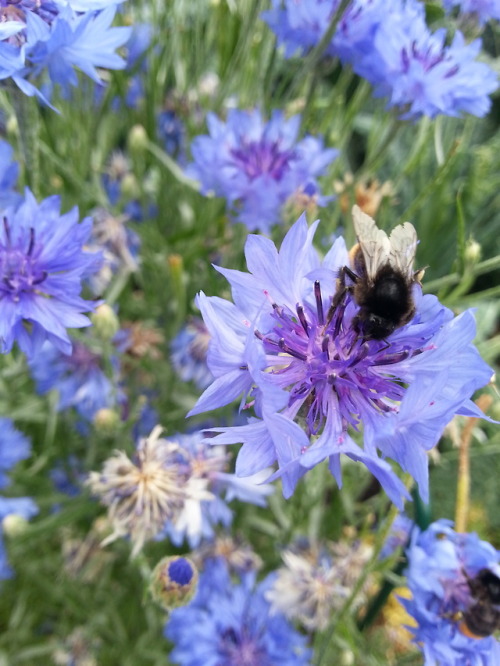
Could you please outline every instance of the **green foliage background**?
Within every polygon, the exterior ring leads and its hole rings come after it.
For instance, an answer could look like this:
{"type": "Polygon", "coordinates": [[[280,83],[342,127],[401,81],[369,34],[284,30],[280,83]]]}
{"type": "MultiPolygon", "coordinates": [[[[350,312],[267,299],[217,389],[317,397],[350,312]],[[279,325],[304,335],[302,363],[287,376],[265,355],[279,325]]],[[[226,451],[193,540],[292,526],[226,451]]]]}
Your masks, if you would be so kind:
{"type": "MultiPolygon", "coordinates": [[[[82,217],[100,205],[120,215],[124,200],[111,207],[101,182],[114,149],[127,151],[132,171],[131,189],[143,204],[156,203],[158,214],[132,227],[142,239],[140,271],[117,274],[104,298],[118,307],[120,321],[140,321],[158,328],[164,336],[160,359],[128,359],[122,379],[131,404],[130,417],[108,429],[94,426],[88,435],[78,434],[75,413],[56,413],[56,395],[37,396],[21,354],[0,358],[0,413],[9,416],[33,439],[34,455],[16,468],[9,494],[32,496],[40,506],[40,515],[19,534],[7,536],[8,553],[16,577],[3,583],[0,601],[0,666],[84,662],[77,654],[74,662],[56,662],[66,650],[75,654],[75,629],[81,638],[81,650],[103,666],[167,665],[169,646],[161,634],[165,618],[145,594],[149,572],[161,556],[178,551],[166,542],[149,544],[140,559],[129,561],[130,545],[122,540],[100,550],[102,509],[85,491],[74,499],[55,492],[47,472],[71,453],[82,459],[86,470],[98,469],[114,449],[134,450],[131,430],[147,389],[154,390],[153,402],[168,433],[182,432],[207,418],[184,420],[199,395],[195,386],[182,384],[170,366],[168,345],[190,314],[196,313],[193,300],[200,288],[210,295],[228,296],[227,283],[212,269],[212,263],[244,270],[245,228],[228,222],[223,200],[202,197],[158,142],[156,116],[168,102],[186,125],[186,145],[194,135],[206,132],[205,113],[210,110],[223,116],[229,106],[260,107],[266,114],[276,107],[303,114],[302,134],[324,134],[326,144],[340,149],[340,155],[322,181],[323,192],[332,194],[335,181],[352,172],[355,183],[366,177],[391,182],[395,196],[385,199],[376,219],[386,229],[410,218],[419,234],[418,265],[427,267],[424,287],[457,312],[475,306],[478,325],[477,345],[486,361],[496,367],[500,350],[499,312],[500,238],[500,98],[496,98],[488,118],[422,120],[415,124],[402,122],[384,108],[384,100],[373,100],[369,85],[316,50],[306,58],[285,61],[276,49],[274,36],[259,17],[268,4],[261,0],[177,0],[124,3],[123,22],[150,22],[155,31],[143,76],[145,95],[136,110],[123,103],[131,72],[111,72],[102,103],[95,106],[93,86],[84,78],[71,99],[55,99],[59,114],[0,88],[0,106],[7,115],[7,136],[22,166],[21,184],[29,184],[40,198],[60,193],[63,212],[77,204],[82,217]],[[38,138],[28,155],[21,143],[20,112],[38,138]],[[68,553],[75,538],[87,544],[79,562],[68,569],[68,553]],[[198,91],[205,75],[216,74],[220,82],[211,96],[198,91]],[[480,244],[480,258],[470,252],[470,241],[480,244]]],[[[292,499],[285,502],[278,491],[266,510],[244,505],[236,507],[235,533],[242,533],[264,560],[266,572],[280,565],[280,549],[301,534],[314,540],[339,538],[350,525],[364,538],[371,539],[389,511],[387,499],[378,494],[360,503],[358,490],[371,482],[367,474],[355,467],[346,467],[345,486],[340,493],[323,467],[309,473],[292,499]]],[[[494,426],[483,422],[475,428],[472,446],[472,507],[469,527],[500,546],[500,519],[497,512],[500,436],[494,426]]],[[[334,637],[328,640],[323,663],[373,665],[422,663],[415,651],[389,658],[389,641],[381,626],[361,634],[348,607],[336,620],[334,637]]],[[[431,518],[454,517],[458,452],[448,432],[431,464],[431,518]]],[[[354,241],[349,216],[342,212],[338,199],[319,212],[321,249],[325,252],[334,232],[344,232],[349,243],[354,241]]],[[[486,27],[484,58],[499,71],[499,27],[486,27]]],[[[428,3],[433,28],[445,21],[439,3],[428,3]]],[[[497,387],[489,387],[492,417],[500,418],[497,387]]],[[[401,580],[386,570],[392,565],[373,563],[370,568],[398,584],[401,580]]],[[[279,244],[295,216],[273,231],[273,239],[279,244]]],[[[315,636],[318,655],[326,636],[315,636]]],[[[105,343],[93,332],[95,344],[105,350],[105,343]]],[[[354,202],[353,186],[345,190],[350,203],[354,202]]]]}

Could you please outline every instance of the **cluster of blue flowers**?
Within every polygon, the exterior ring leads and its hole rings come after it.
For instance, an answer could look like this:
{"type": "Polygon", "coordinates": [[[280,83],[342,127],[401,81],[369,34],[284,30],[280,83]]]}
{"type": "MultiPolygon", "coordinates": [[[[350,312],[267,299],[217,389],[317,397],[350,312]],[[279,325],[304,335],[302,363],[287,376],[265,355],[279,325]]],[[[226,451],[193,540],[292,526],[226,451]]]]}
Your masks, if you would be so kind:
{"type": "Polygon", "coordinates": [[[239,585],[232,582],[226,563],[222,559],[208,560],[200,577],[196,596],[187,607],[173,609],[165,628],[165,636],[175,644],[171,656],[173,661],[184,666],[234,666],[238,665],[253,666],[275,665],[280,666],[305,666],[310,663],[311,652],[306,646],[306,638],[295,630],[281,613],[272,613],[270,604],[265,597],[274,580],[272,575],[257,585],[255,571],[243,572],[239,585]]]}
{"type": "Polygon", "coordinates": [[[115,51],[129,39],[131,29],[127,27],[111,27],[120,0],[43,0],[39,3],[28,0],[2,0],[0,7],[0,80],[12,80],[27,96],[37,95],[41,100],[48,101],[35,85],[42,70],[48,72],[51,82],[65,87],[77,85],[78,80],[74,68],[78,68],[97,83],[102,82],[96,68],[120,69],[125,67],[125,62],[115,51]]]}
{"type": "MultiPolygon", "coordinates": [[[[469,113],[480,117],[486,115],[492,103],[488,96],[498,88],[498,77],[491,68],[477,59],[481,46],[481,39],[467,44],[459,30],[448,45],[446,29],[431,31],[426,24],[424,2],[413,0],[353,0],[339,19],[336,31],[325,53],[337,57],[373,85],[375,96],[388,97],[388,107],[395,107],[403,119],[416,119],[422,116],[434,117],[440,114],[455,116],[469,113]]],[[[273,9],[264,13],[263,18],[277,35],[278,43],[284,46],[286,56],[302,53],[317,44],[326,32],[340,6],[340,1],[306,0],[273,0],[273,9]]]]}
{"type": "MultiPolygon", "coordinates": [[[[485,417],[470,397],[490,380],[492,372],[472,343],[477,329],[470,309],[457,316],[415,282],[411,288],[416,311],[410,320],[380,340],[366,335],[359,327],[360,307],[351,288],[338,300],[339,278],[350,261],[344,238],[338,237],[323,257],[312,245],[320,220],[309,226],[304,213],[287,232],[279,249],[264,235],[248,235],[245,250],[248,272],[215,266],[231,287],[232,301],[200,292],[196,301],[203,319],[190,319],[170,344],[170,361],[179,378],[204,390],[188,417],[239,402],[244,424],[218,422],[210,431],[162,437],[157,412],[146,403],[135,427],[140,439],[132,455],[117,450],[84,482],[107,508],[112,531],[102,544],[124,537],[131,541],[134,558],[148,541],[168,539],[174,547],[214,545],[219,529],[228,530],[233,522],[233,499],[264,508],[274,488],[267,482],[281,479],[284,498],[291,498],[301,478],[323,461],[341,488],[343,464],[362,463],[400,510],[410,495],[397,470],[405,471],[416,481],[422,500],[429,501],[428,456],[453,416],[485,417]],[[234,474],[225,446],[240,443],[234,474]]],[[[63,214],[57,195],[39,201],[29,189],[17,191],[18,170],[10,145],[0,140],[0,354],[10,353],[16,344],[25,355],[38,393],[58,392],[56,411],[74,408],[87,427],[100,411],[129,405],[120,385],[120,356],[133,344],[125,330],[107,338],[107,359],[90,336],[69,334],[92,323],[86,315],[102,303],[81,297],[86,286],[100,297],[118,270],[129,275],[139,267],[140,236],[125,225],[157,213],[156,207],[137,194],[139,188],[124,152],[114,153],[100,183],[111,210],[99,208],[80,222],[77,208],[63,214]]],[[[339,17],[340,0],[272,0],[272,8],[262,15],[288,59],[316,47],[334,21],[339,21],[325,53],[367,80],[401,119],[487,114],[499,80],[491,68],[478,60],[482,41],[467,42],[461,32],[429,29],[423,1],[413,0],[353,0],[339,17]]],[[[306,666],[313,656],[307,641],[287,620],[296,617],[309,632],[326,630],[333,610],[341,610],[372,550],[356,543],[357,557],[347,547],[332,553],[285,554],[285,567],[259,582],[253,566],[239,571],[236,583],[225,558],[206,558],[196,595],[189,605],[172,610],[164,634],[174,645],[170,659],[185,666],[306,666]]],[[[325,145],[321,136],[301,135],[301,117],[275,109],[267,120],[260,110],[229,109],[225,121],[213,113],[206,114],[208,134],[196,137],[191,144],[192,163],[185,165],[185,126],[168,102],[156,116],[159,141],[188,177],[198,180],[202,195],[223,197],[229,218],[266,235],[294,209],[327,206],[335,197],[322,195],[320,181],[340,152],[325,145]]],[[[51,92],[41,93],[42,73],[47,72],[52,84],[77,86],[76,67],[101,86],[100,67],[145,72],[152,27],[111,27],[121,0],[0,0],[0,81],[13,81],[24,94],[49,102],[51,92]],[[126,61],[116,51],[127,44],[126,61]]],[[[463,618],[477,601],[471,581],[484,569],[499,571],[499,553],[475,535],[455,533],[448,521],[439,521],[422,533],[403,515],[380,555],[390,555],[410,537],[407,578],[412,597],[403,604],[418,624],[413,633],[427,665],[500,664],[500,643],[491,636],[472,638],[463,631],[463,618]]],[[[8,472],[30,454],[30,442],[8,419],[0,417],[0,489],[9,484],[8,472]]],[[[0,579],[11,575],[2,539],[6,516],[32,517],[38,510],[31,498],[0,498],[0,579]]],[[[500,15],[496,2],[444,0],[445,10],[473,17],[479,26],[500,15]]],[[[79,493],[83,475],[78,458],[70,456],[66,464],[74,479],[58,464],[50,474],[60,492],[79,493]]],[[[169,582],[192,593],[196,582],[195,567],[180,556],[169,562],[169,582]]],[[[125,103],[136,109],[144,93],[142,76],[130,77],[125,103]]]]}

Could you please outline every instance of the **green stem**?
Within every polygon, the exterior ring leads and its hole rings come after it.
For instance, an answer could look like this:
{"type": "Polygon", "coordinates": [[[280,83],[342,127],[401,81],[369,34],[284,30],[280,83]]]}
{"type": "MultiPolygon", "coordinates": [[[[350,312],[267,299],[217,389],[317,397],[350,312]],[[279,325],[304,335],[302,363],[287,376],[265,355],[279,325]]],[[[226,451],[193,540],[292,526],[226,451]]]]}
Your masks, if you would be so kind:
{"type": "MultiPolygon", "coordinates": [[[[372,556],[370,562],[366,565],[356,583],[350,595],[341,609],[333,615],[332,619],[328,628],[322,645],[319,651],[319,656],[316,663],[320,666],[324,659],[330,643],[334,635],[337,626],[345,615],[349,612],[355,601],[357,596],[365,584],[368,577],[374,569],[378,561],[381,550],[391,530],[393,523],[399,512],[398,508],[393,505],[390,509],[386,520],[382,528],[378,532],[372,556]]],[[[413,481],[409,476],[406,483],[407,487],[413,481]]]]}
{"type": "MultiPolygon", "coordinates": [[[[444,287],[448,287],[456,284],[460,282],[463,277],[458,273],[453,273],[425,283],[424,284],[424,292],[435,292],[444,287]]],[[[478,276],[500,268],[500,255],[497,256],[478,263],[470,269],[471,273],[475,276],[478,276]]],[[[493,292],[494,296],[497,292],[497,287],[493,287],[493,288],[482,293],[493,292]]]]}
{"type": "Polygon", "coordinates": [[[155,144],[148,140],[145,145],[145,148],[165,166],[178,181],[198,192],[198,188],[196,182],[189,178],[173,159],[165,152],[155,144]]]}
{"type": "MultiPolygon", "coordinates": [[[[315,70],[317,65],[324,56],[324,54],[330,43],[334,35],[341,18],[348,5],[351,0],[343,0],[333,15],[327,29],[319,42],[309,53],[305,59],[303,59],[303,64],[299,69],[294,77],[293,84],[291,85],[286,84],[288,89],[288,99],[293,98],[311,71],[315,70]]],[[[281,98],[282,89],[280,92],[278,99],[281,98]]]]}
{"type": "Polygon", "coordinates": [[[401,120],[394,118],[381,143],[374,147],[372,151],[371,150],[372,155],[368,157],[365,164],[363,165],[360,176],[365,175],[369,175],[375,172],[383,161],[387,150],[394,140],[400,129],[405,124],[401,120]]]}
{"type": "Polygon", "coordinates": [[[24,164],[25,179],[27,183],[36,197],[40,198],[40,170],[39,147],[40,120],[38,103],[35,97],[29,97],[23,93],[13,84],[10,90],[12,102],[18,125],[21,151],[24,164]]]}

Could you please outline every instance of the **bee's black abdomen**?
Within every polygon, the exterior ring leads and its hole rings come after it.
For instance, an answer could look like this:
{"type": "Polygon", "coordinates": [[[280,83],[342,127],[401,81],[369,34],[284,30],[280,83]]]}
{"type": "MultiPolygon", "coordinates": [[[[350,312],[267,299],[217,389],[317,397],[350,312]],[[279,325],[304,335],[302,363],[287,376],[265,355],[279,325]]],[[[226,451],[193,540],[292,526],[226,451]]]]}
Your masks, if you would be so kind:
{"type": "Polygon", "coordinates": [[[482,638],[490,635],[498,628],[500,619],[500,613],[494,607],[479,602],[470,607],[464,614],[464,621],[471,634],[475,637],[482,638]]]}
{"type": "Polygon", "coordinates": [[[403,277],[393,273],[377,278],[368,296],[364,305],[370,309],[370,311],[377,315],[388,319],[397,323],[402,316],[408,311],[409,305],[410,295],[408,286],[403,277]]]}

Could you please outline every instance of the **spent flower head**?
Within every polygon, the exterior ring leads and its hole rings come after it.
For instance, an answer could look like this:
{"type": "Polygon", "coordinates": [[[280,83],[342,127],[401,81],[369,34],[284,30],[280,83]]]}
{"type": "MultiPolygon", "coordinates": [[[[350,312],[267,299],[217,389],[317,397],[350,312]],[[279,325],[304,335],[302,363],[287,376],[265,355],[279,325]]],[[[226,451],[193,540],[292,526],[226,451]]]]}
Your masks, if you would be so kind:
{"type": "Polygon", "coordinates": [[[140,440],[133,458],[129,458],[124,451],[116,451],[104,464],[102,472],[91,472],[87,481],[92,493],[99,497],[102,503],[108,507],[109,519],[113,527],[113,533],[103,541],[103,545],[125,536],[129,536],[133,544],[132,557],[138,554],[145,542],[158,536],[168,521],[175,521],[185,508],[187,502],[212,499],[212,495],[207,490],[206,479],[192,477],[183,459],[179,455],[180,447],[178,443],[161,438],[162,427],[156,426],[148,437],[140,440]]]}
{"type": "Polygon", "coordinates": [[[471,581],[484,569],[499,571],[500,554],[492,545],[482,540],[474,533],[457,533],[453,530],[451,521],[441,519],[432,524],[423,532],[415,529],[407,551],[408,567],[406,574],[411,598],[400,601],[416,622],[410,629],[414,636],[414,641],[423,653],[425,666],[433,666],[437,663],[452,666],[462,666],[466,664],[486,666],[496,666],[500,661],[500,642],[491,635],[471,638],[464,623],[464,616],[478,601],[471,588],[471,581]]]}
{"type": "Polygon", "coordinates": [[[33,356],[47,339],[64,353],[71,354],[71,342],[66,329],[89,326],[91,321],[81,313],[94,310],[94,303],[81,299],[82,280],[98,268],[101,254],[86,252],[83,248],[91,233],[91,221],[88,217],[78,224],[78,209],[74,209],[64,215],[60,215],[60,197],[52,196],[39,203],[27,188],[24,200],[18,207],[5,209],[0,227],[0,352],[9,353],[15,341],[28,356],[33,356]]]}
{"type": "MultiPolygon", "coordinates": [[[[360,541],[351,543],[341,542],[327,544],[321,547],[298,548],[286,550],[282,555],[284,565],[277,572],[273,583],[265,597],[271,604],[273,612],[280,611],[289,619],[298,621],[309,631],[322,631],[328,627],[333,611],[338,611],[352,592],[354,584],[369,560],[372,553],[372,547],[360,541]]],[[[368,578],[356,599],[358,605],[363,602],[363,594],[370,582],[368,578]]]]}
{"type": "Polygon", "coordinates": [[[205,570],[200,574],[197,594],[191,603],[187,606],[173,610],[165,627],[165,636],[175,644],[170,656],[173,662],[185,666],[206,666],[210,664],[221,666],[304,666],[310,663],[311,651],[307,649],[305,637],[298,633],[280,613],[272,614],[265,595],[273,580],[269,577],[259,585],[255,585],[255,572],[242,574],[240,584],[232,583],[226,563],[220,559],[207,561],[205,570]]]}
{"type": "Polygon", "coordinates": [[[236,474],[248,476],[277,463],[286,498],[292,494],[299,479],[311,468],[326,458],[339,486],[342,482],[340,458],[362,462],[378,479],[392,500],[400,507],[407,492],[387,461],[379,458],[378,451],[397,462],[417,480],[422,497],[428,501],[428,472],[427,451],[434,447],[453,414],[484,416],[470,399],[471,394],[490,380],[492,372],[471,343],[475,335],[475,320],[470,310],[456,317],[434,295],[423,295],[419,283],[413,284],[414,317],[383,340],[365,338],[358,324],[359,307],[350,291],[334,307],[333,298],[337,291],[336,276],[350,262],[343,238],[337,239],[325,257],[320,257],[312,244],[318,221],[309,228],[303,215],[286,235],[279,251],[265,236],[249,235],[245,250],[249,273],[217,267],[231,285],[234,302],[200,293],[197,302],[211,336],[207,363],[215,378],[189,414],[194,414],[224,406],[241,396],[241,405],[253,415],[244,426],[212,428],[218,435],[209,441],[214,444],[243,443],[236,461],[236,474]],[[363,447],[355,442],[363,429],[363,447]]]}
{"type": "MultiPolygon", "coordinates": [[[[324,148],[321,139],[308,135],[300,141],[298,137],[301,119],[299,115],[286,119],[282,111],[275,110],[267,123],[258,110],[246,111],[231,109],[225,123],[210,112],[207,116],[209,135],[195,137],[191,149],[194,161],[186,169],[189,176],[200,181],[202,194],[213,193],[226,199],[228,211],[251,230],[269,231],[271,225],[281,222],[281,209],[289,198],[311,186],[318,192],[317,176],[321,175],[338,154],[337,150],[324,148]]],[[[318,197],[317,203],[324,206],[331,198],[318,197]]]]}

